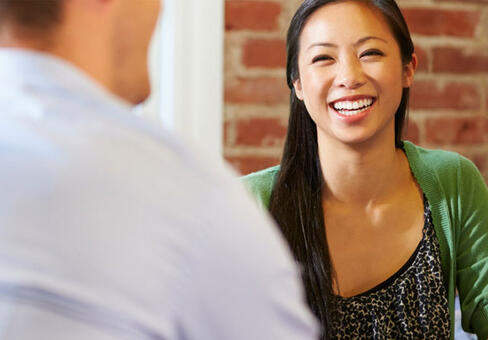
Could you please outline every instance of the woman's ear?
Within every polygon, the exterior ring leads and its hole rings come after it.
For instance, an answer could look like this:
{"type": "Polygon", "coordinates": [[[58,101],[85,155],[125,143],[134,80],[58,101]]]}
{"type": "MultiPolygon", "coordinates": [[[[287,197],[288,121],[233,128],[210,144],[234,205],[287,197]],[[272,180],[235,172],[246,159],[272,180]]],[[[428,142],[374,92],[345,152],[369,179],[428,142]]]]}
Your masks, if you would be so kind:
{"type": "Polygon", "coordinates": [[[299,78],[293,82],[294,90],[295,88],[295,93],[298,98],[299,99],[303,101],[303,91],[301,82],[299,78]]]}
{"type": "Polygon", "coordinates": [[[418,60],[417,55],[413,52],[411,61],[408,64],[404,65],[403,78],[403,86],[404,88],[408,88],[412,85],[417,66],[418,60]]]}

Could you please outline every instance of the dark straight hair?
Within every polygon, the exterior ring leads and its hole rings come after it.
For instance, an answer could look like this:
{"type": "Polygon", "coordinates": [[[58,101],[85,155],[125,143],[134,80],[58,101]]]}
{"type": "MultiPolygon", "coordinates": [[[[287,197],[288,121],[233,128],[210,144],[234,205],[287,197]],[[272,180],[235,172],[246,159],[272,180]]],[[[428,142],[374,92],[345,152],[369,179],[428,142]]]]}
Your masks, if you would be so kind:
{"type": "MultiPolygon", "coordinates": [[[[335,310],[332,285],[334,272],[331,264],[325,229],[322,202],[322,190],[324,183],[318,152],[316,125],[310,116],[303,102],[297,98],[293,84],[299,77],[298,61],[300,37],[302,31],[308,19],[316,10],[330,3],[349,1],[355,1],[367,4],[382,13],[400,49],[403,65],[408,64],[412,59],[414,48],[407,25],[395,0],[305,0],[298,9],[291,21],[287,37],[287,82],[290,89],[290,112],[288,128],[280,170],[270,200],[270,211],[286,238],[296,259],[302,267],[302,276],[306,292],[307,301],[311,309],[322,325],[321,339],[330,339],[329,328],[335,310]]],[[[402,147],[402,135],[409,99],[409,89],[404,87],[400,104],[395,114],[395,147],[402,147]]]]}

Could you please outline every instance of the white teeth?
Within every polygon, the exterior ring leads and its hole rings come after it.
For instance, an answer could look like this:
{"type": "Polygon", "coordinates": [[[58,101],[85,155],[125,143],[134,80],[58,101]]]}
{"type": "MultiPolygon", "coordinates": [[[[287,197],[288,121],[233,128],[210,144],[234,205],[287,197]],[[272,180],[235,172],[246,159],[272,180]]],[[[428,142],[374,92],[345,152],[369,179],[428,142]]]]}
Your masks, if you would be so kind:
{"type": "Polygon", "coordinates": [[[373,104],[373,99],[371,98],[366,98],[368,99],[364,99],[356,101],[345,101],[335,102],[333,105],[334,109],[345,115],[354,115],[363,111],[373,104]]]}
{"type": "Polygon", "coordinates": [[[338,111],[342,114],[348,116],[352,116],[362,112],[366,110],[368,108],[361,108],[363,109],[354,110],[350,110],[338,111]]]}

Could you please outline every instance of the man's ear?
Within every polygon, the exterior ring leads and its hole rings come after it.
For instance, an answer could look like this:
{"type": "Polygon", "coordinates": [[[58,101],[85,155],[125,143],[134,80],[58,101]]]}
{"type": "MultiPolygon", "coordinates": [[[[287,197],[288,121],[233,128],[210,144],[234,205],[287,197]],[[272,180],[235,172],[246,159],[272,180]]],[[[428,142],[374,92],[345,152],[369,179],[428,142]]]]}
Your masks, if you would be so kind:
{"type": "Polygon", "coordinates": [[[299,99],[303,101],[303,91],[301,82],[299,78],[293,82],[294,90],[295,88],[295,93],[298,98],[299,99]]]}
{"type": "Polygon", "coordinates": [[[403,84],[402,84],[404,88],[408,88],[412,85],[414,77],[415,72],[416,72],[418,60],[417,55],[413,52],[411,61],[403,67],[403,84]]]}

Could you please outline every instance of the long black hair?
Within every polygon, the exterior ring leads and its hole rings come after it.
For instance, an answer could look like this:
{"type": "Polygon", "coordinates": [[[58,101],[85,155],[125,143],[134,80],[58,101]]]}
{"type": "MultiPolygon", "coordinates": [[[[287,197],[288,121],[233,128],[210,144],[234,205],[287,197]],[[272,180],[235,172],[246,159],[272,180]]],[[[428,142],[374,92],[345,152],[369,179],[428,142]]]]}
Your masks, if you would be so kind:
{"type": "MultiPolygon", "coordinates": [[[[299,77],[298,59],[300,35],[309,17],[318,9],[328,4],[341,1],[359,1],[374,7],[383,14],[400,49],[403,65],[408,64],[412,59],[414,48],[407,25],[395,0],[305,0],[298,9],[291,21],[287,37],[287,82],[290,89],[290,112],[288,128],[280,170],[271,196],[269,209],[288,242],[295,257],[302,267],[302,275],[308,304],[322,325],[322,339],[329,339],[328,329],[335,309],[334,304],[332,283],[333,279],[333,270],[330,259],[325,229],[322,202],[322,190],[324,183],[318,152],[316,125],[310,116],[303,102],[297,98],[293,84],[299,77]]],[[[395,147],[402,147],[402,135],[409,99],[409,89],[404,87],[400,104],[395,115],[395,147]]]]}

